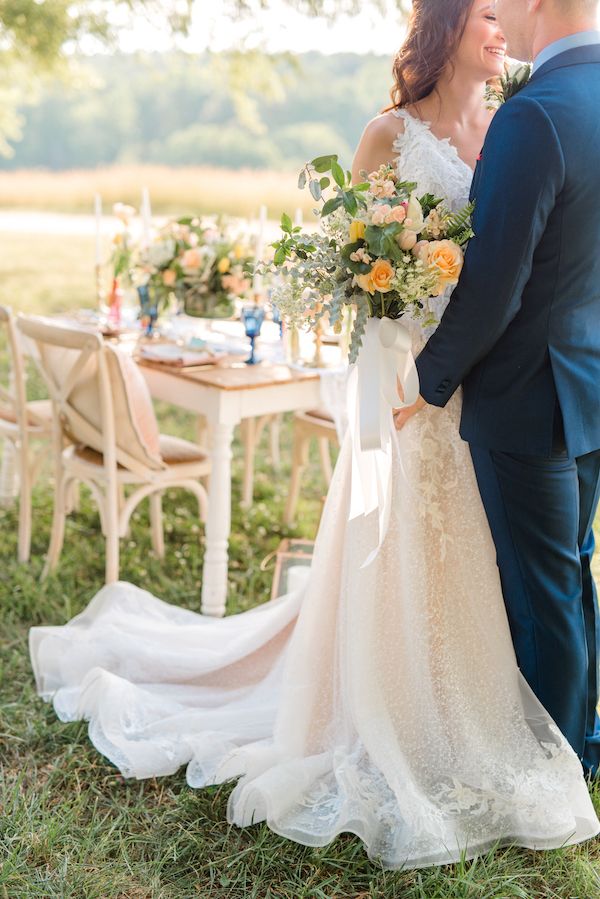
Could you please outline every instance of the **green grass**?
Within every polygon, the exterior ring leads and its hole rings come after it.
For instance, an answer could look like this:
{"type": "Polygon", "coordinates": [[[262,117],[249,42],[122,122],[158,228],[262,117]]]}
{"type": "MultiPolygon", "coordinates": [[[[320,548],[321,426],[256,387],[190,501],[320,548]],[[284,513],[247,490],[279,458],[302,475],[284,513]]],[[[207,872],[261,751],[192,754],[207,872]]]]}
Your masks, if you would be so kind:
{"type": "MultiPolygon", "coordinates": [[[[600,841],[545,854],[507,848],[472,862],[414,872],[385,872],[367,859],[359,839],[345,835],[324,849],[305,848],[279,838],[262,825],[240,830],[226,824],[228,786],[197,791],[186,786],[183,775],[141,782],[126,781],[90,746],[84,723],[60,724],[53,711],[36,697],[27,654],[27,629],[36,624],[61,624],[84,607],[103,582],[103,549],[96,511],[84,492],[81,511],[69,521],[63,557],[57,573],[42,584],[38,581],[49,536],[52,501],[48,480],[42,480],[34,496],[35,511],[32,562],[26,566],[16,564],[16,509],[0,509],[0,897],[6,899],[271,899],[595,899],[600,896],[600,841]]],[[[289,428],[283,428],[283,469],[275,474],[269,462],[265,438],[258,454],[255,501],[251,511],[240,510],[241,458],[239,442],[234,449],[233,514],[228,611],[240,611],[266,599],[270,591],[271,571],[261,572],[259,563],[288,533],[281,524],[289,471],[289,428]]],[[[203,547],[194,501],[184,493],[172,493],[165,502],[167,554],[164,562],[152,557],[146,508],[142,506],[133,521],[131,537],[123,543],[121,576],[174,603],[198,610],[203,547]]],[[[14,238],[0,259],[0,302],[24,279],[28,289],[19,295],[29,309],[55,309],[77,304],[87,268],[77,257],[84,240],[70,242],[70,251],[50,240],[28,261],[25,238],[14,238]],[[47,267],[55,272],[51,285],[47,267]]],[[[292,533],[313,538],[320,511],[323,485],[315,455],[307,475],[297,529],[292,533]]],[[[161,404],[157,409],[164,430],[192,437],[194,421],[183,413],[161,404]]],[[[32,377],[29,388],[36,394],[40,384],[32,377]]],[[[594,801],[600,811],[600,788],[595,788],[594,801]]],[[[7,363],[0,353],[0,370],[7,363]]]]}

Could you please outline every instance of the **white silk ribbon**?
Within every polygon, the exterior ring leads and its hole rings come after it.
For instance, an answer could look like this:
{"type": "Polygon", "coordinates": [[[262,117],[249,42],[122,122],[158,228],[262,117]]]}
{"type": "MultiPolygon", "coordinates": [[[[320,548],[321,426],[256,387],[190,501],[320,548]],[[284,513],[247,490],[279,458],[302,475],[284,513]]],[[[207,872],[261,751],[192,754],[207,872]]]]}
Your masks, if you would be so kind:
{"type": "Polygon", "coordinates": [[[392,490],[391,476],[392,464],[391,446],[394,427],[392,408],[402,408],[416,403],[419,393],[419,381],[411,346],[411,339],[408,330],[400,320],[369,318],[358,358],[350,373],[348,384],[348,418],[352,443],[352,474],[350,512],[350,520],[378,511],[379,532],[377,545],[360,567],[365,568],[376,558],[387,533],[391,512],[392,490]],[[404,401],[399,400],[398,383],[402,386],[404,401]]]}

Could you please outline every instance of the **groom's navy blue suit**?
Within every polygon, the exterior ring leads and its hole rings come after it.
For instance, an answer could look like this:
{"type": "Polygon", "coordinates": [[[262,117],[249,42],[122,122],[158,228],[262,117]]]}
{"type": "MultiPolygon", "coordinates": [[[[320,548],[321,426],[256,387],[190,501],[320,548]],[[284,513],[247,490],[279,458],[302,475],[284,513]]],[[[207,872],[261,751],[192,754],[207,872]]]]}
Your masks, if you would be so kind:
{"type": "Polygon", "coordinates": [[[422,396],[431,404],[443,407],[462,382],[464,395],[461,436],[470,443],[477,478],[495,542],[504,595],[518,662],[525,677],[589,770],[597,774],[600,761],[600,723],[596,711],[599,693],[600,618],[590,566],[594,545],[592,525],[598,501],[600,474],[600,44],[565,51],[542,65],[525,88],[500,109],[492,122],[473,181],[475,236],[468,247],[463,274],[440,325],[417,360],[422,396]]]}

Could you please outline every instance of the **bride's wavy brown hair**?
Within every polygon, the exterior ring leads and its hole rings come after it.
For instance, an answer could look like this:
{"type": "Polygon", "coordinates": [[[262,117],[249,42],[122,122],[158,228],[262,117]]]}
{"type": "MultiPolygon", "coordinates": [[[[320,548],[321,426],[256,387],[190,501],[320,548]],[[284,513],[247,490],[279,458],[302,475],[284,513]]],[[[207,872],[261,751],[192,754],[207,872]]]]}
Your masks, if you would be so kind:
{"type": "Polygon", "coordinates": [[[390,92],[393,105],[387,109],[400,108],[414,104],[431,94],[445,69],[452,60],[463,35],[472,5],[474,0],[413,0],[413,8],[409,21],[406,39],[395,57],[393,66],[394,84],[390,92]]]}

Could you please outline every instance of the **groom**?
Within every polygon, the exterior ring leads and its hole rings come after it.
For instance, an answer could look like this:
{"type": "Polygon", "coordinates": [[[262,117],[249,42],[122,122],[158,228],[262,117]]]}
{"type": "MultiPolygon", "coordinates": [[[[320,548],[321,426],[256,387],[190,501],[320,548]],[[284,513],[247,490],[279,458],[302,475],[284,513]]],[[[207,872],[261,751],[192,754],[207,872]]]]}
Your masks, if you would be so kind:
{"type": "Polygon", "coordinates": [[[521,672],[574,748],[590,775],[598,774],[600,762],[600,722],[596,709],[599,696],[600,618],[590,566],[594,547],[592,526],[598,502],[600,478],[600,33],[597,29],[597,0],[497,0],[496,12],[512,57],[535,60],[531,82],[497,112],[490,129],[473,180],[475,236],[468,247],[463,275],[441,323],[417,360],[422,397],[411,411],[426,403],[443,407],[462,382],[465,391],[460,435],[469,442],[478,483],[493,535],[512,635],[521,672]]]}

